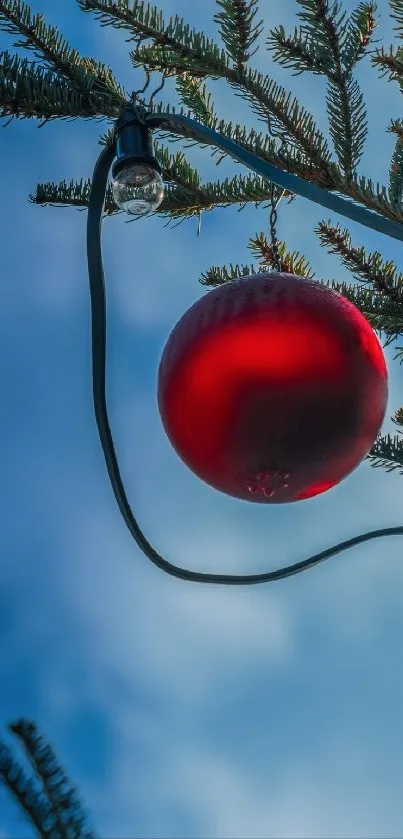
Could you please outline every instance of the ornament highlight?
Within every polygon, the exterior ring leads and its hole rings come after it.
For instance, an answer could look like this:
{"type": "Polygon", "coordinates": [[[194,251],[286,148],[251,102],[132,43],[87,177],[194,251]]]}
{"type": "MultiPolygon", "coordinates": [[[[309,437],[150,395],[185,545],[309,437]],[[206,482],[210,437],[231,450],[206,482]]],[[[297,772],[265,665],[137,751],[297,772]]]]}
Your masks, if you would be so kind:
{"type": "Polygon", "coordinates": [[[380,430],[386,411],[388,392],[387,370],[383,351],[375,333],[358,308],[340,294],[317,282],[291,274],[267,272],[230,281],[208,292],[183,315],[172,331],[162,354],[158,374],[158,404],[163,426],[172,445],[185,464],[200,478],[215,489],[237,498],[260,503],[281,503],[309,499],[334,487],[355,469],[369,452],[380,430]]]}

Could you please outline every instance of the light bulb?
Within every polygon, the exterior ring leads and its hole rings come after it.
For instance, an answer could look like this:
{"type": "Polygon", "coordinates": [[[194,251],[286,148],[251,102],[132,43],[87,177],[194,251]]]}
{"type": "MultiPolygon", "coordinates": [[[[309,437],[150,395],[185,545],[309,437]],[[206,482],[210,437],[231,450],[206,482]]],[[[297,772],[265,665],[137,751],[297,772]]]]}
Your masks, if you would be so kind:
{"type": "Polygon", "coordinates": [[[112,181],[112,190],[115,203],[123,210],[131,215],[142,216],[155,211],[160,205],[164,196],[164,182],[158,171],[150,165],[144,164],[132,164],[121,170],[112,181]]]}

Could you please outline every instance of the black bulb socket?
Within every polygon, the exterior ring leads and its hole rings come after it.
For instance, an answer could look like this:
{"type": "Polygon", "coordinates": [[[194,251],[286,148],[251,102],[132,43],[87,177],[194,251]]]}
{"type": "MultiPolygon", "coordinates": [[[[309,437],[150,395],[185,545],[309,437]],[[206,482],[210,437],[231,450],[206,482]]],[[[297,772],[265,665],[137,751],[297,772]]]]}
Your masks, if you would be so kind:
{"type": "Polygon", "coordinates": [[[147,126],[141,123],[133,108],[127,107],[123,111],[116,123],[115,130],[116,159],[113,164],[112,169],[112,176],[114,180],[122,170],[132,165],[145,165],[151,167],[162,175],[162,170],[154,155],[152,153],[151,131],[147,126]]]}

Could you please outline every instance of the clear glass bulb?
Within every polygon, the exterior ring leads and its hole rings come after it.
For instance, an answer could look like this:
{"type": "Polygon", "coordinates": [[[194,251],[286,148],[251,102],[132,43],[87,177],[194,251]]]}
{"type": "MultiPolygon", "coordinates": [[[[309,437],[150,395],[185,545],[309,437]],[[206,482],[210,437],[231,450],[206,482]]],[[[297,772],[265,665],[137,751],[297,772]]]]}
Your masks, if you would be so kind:
{"type": "Polygon", "coordinates": [[[112,182],[112,190],[115,203],[123,210],[131,215],[142,216],[154,212],[160,205],[164,196],[164,183],[160,174],[151,166],[144,164],[133,164],[121,170],[112,182]]]}

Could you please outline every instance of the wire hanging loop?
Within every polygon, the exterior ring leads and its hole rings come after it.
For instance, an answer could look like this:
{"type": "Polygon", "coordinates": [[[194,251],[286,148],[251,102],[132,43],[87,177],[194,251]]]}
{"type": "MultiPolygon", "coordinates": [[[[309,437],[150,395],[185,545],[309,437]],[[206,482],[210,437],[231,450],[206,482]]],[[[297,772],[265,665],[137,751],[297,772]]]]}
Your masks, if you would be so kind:
{"type": "Polygon", "coordinates": [[[274,200],[275,187],[273,183],[271,186],[271,201],[270,224],[271,240],[273,256],[272,264],[270,270],[273,271],[281,272],[281,261],[276,234],[277,210],[277,206],[280,199],[278,199],[276,203],[274,200]]]}
{"type": "MultiPolygon", "coordinates": [[[[151,71],[145,68],[146,80],[143,88],[135,90],[131,93],[130,100],[130,107],[134,109],[139,105],[143,112],[148,114],[153,111],[153,101],[158,93],[164,88],[166,79],[168,75],[166,71],[162,71],[162,76],[161,83],[153,90],[147,104],[144,100],[140,100],[140,95],[145,93],[151,82],[151,71]]],[[[145,40],[144,38],[139,40],[145,40]]]]}
{"type": "MultiPolygon", "coordinates": [[[[277,214],[277,207],[284,196],[286,191],[284,188],[281,194],[275,203],[274,197],[276,188],[274,182],[271,185],[271,209],[269,221],[270,225],[271,241],[273,256],[272,262],[270,270],[273,271],[281,272],[281,260],[276,232],[277,214]]],[[[274,132],[271,125],[271,118],[269,113],[268,116],[268,124],[269,134],[274,138],[281,136],[281,147],[278,155],[283,158],[286,163],[286,166],[288,173],[290,170],[288,159],[286,161],[285,151],[287,146],[285,136],[285,132],[274,132]]]]}

